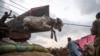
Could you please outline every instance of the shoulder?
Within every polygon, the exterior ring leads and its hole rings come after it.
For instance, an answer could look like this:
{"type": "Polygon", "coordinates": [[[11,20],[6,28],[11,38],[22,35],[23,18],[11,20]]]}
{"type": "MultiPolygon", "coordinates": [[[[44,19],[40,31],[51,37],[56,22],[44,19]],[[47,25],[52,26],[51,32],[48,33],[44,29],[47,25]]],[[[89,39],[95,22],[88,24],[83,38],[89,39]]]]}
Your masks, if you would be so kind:
{"type": "Polygon", "coordinates": [[[100,19],[95,19],[97,20],[93,21],[93,24],[97,24],[100,23],[100,19]]]}
{"type": "Polygon", "coordinates": [[[97,19],[93,22],[100,22],[100,19],[97,19]]]}

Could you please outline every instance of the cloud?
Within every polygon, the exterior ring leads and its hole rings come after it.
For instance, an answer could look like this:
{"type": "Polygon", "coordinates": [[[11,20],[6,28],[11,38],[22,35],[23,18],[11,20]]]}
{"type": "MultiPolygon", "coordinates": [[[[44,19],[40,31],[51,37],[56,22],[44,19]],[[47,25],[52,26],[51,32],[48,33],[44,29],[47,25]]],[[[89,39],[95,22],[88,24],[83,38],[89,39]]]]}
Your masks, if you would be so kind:
{"type": "MultiPolygon", "coordinates": [[[[4,3],[0,2],[0,16],[2,16],[4,11],[6,11],[6,10],[5,7],[4,9],[5,5],[4,3]]],[[[4,1],[5,0],[0,0],[0,1],[4,1]]]]}
{"type": "Polygon", "coordinates": [[[96,1],[98,0],[75,0],[76,7],[77,5],[80,10],[82,14],[90,14],[91,13],[100,11],[100,3],[98,2],[96,1]]]}
{"type": "Polygon", "coordinates": [[[34,36],[29,39],[33,39],[32,40],[28,40],[28,42],[31,44],[36,43],[47,44],[47,41],[43,39],[47,39],[45,37],[39,36],[35,36],[35,39],[34,37],[34,36]]]}

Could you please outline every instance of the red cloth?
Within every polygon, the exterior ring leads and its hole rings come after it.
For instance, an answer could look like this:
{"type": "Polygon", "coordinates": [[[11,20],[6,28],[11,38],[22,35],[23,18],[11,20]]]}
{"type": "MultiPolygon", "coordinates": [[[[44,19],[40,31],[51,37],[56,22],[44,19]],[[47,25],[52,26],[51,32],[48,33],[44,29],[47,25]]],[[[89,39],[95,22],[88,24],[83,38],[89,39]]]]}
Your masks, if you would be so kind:
{"type": "Polygon", "coordinates": [[[83,48],[85,44],[90,42],[93,41],[94,41],[95,35],[88,35],[86,36],[81,38],[81,39],[75,41],[79,44],[80,48],[83,48]]]}

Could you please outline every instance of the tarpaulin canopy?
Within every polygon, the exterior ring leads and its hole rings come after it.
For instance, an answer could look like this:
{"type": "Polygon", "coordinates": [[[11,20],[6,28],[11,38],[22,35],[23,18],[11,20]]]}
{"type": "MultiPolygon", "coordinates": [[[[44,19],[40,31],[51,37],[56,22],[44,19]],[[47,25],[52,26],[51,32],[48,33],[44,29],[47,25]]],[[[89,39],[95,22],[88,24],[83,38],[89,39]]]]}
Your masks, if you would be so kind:
{"type": "Polygon", "coordinates": [[[75,41],[79,44],[80,48],[83,48],[85,44],[90,42],[93,41],[94,41],[95,35],[89,35],[85,36],[78,40],[75,41]]]}
{"type": "Polygon", "coordinates": [[[49,5],[45,5],[47,6],[35,7],[37,8],[32,8],[27,12],[31,15],[36,16],[41,16],[45,14],[45,15],[49,16],[49,5]]]}

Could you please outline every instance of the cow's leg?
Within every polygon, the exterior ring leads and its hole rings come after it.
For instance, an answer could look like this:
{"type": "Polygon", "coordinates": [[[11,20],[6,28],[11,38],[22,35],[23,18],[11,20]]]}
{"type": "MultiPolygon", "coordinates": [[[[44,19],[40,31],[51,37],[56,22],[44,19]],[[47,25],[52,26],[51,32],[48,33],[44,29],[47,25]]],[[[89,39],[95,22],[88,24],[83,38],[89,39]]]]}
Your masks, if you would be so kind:
{"type": "Polygon", "coordinates": [[[53,39],[53,31],[51,29],[51,39],[53,39]]]}
{"type": "Polygon", "coordinates": [[[55,39],[56,43],[57,41],[56,33],[57,32],[53,31],[55,39]]]}
{"type": "Polygon", "coordinates": [[[56,33],[54,29],[52,29],[52,37],[54,34],[55,39],[56,43],[57,41],[56,33]]]}
{"type": "Polygon", "coordinates": [[[56,32],[55,34],[54,32],[55,40],[57,42],[56,32]]]}

